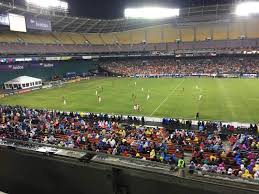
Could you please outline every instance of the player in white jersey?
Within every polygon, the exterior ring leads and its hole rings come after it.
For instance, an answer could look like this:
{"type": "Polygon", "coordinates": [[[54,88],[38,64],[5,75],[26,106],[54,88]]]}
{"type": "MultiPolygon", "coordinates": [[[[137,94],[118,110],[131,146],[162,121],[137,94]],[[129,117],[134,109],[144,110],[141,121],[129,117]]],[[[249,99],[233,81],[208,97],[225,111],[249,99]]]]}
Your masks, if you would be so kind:
{"type": "Polygon", "coordinates": [[[202,98],[202,95],[199,95],[199,102],[202,98]]]}
{"type": "Polygon", "coordinates": [[[137,110],[137,105],[133,105],[135,106],[133,108],[136,113],[137,110]]]}
{"type": "Polygon", "coordinates": [[[148,93],[147,98],[148,101],[150,99],[150,95],[148,93]]]}
{"type": "Polygon", "coordinates": [[[97,98],[99,104],[100,102],[101,104],[102,99],[99,95],[97,98]]]}
{"type": "Polygon", "coordinates": [[[66,105],[66,100],[64,96],[62,96],[62,100],[64,105],[66,105]]]}

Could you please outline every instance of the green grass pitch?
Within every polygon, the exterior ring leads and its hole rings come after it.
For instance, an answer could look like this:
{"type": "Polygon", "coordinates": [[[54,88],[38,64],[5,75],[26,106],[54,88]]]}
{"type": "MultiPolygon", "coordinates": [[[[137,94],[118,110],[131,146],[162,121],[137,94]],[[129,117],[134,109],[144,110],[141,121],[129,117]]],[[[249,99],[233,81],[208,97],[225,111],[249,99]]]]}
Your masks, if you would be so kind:
{"type": "Polygon", "coordinates": [[[141,115],[157,117],[165,117],[194,119],[197,111],[199,112],[201,119],[208,120],[235,121],[240,122],[251,122],[255,123],[259,122],[259,79],[223,79],[201,78],[182,78],[140,79],[108,78],[106,79],[99,79],[79,82],[81,83],[68,84],[61,88],[47,89],[40,90],[25,94],[0,99],[0,104],[19,105],[36,108],[43,108],[70,111],[77,111],[103,113],[109,113],[131,115],[141,115]],[[140,112],[134,113],[132,96],[133,92],[136,96],[136,103],[140,104],[142,109],[140,112]],[[100,104],[97,102],[96,89],[103,100],[100,104]],[[63,95],[68,103],[65,106],[62,100],[63,95]],[[149,93],[150,99],[146,100],[149,93]]]}

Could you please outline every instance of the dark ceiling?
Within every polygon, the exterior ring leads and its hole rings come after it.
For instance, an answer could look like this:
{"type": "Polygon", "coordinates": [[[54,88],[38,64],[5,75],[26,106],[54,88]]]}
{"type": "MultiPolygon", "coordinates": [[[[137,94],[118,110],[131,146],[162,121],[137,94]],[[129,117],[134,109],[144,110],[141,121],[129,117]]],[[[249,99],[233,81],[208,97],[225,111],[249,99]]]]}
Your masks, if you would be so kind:
{"type": "MultiPolygon", "coordinates": [[[[63,0],[69,2],[69,9],[70,15],[79,17],[83,17],[103,19],[109,19],[122,18],[123,16],[124,9],[127,7],[150,6],[178,7],[180,8],[189,7],[206,6],[210,5],[223,4],[229,4],[234,3],[245,0],[63,0]]],[[[15,3],[17,5],[24,5],[25,0],[0,0],[0,2],[3,2],[11,4],[15,3]]]]}

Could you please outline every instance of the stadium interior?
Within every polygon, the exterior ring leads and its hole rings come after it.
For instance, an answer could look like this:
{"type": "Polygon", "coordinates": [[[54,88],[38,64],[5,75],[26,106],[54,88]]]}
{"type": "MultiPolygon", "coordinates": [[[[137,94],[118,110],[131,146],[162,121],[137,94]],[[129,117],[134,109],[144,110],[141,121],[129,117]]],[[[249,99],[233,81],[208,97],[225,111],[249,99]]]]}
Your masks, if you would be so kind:
{"type": "MultiPolygon", "coordinates": [[[[259,2],[255,1],[189,0],[188,7],[175,7],[175,15],[158,19],[143,18],[144,11],[136,18],[125,17],[112,19],[71,16],[69,2],[57,0],[49,1],[26,0],[20,2],[0,0],[0,191],[7,193],[86,193],[128,194],[150,193],[213,194],[222,193],[250,194],[259,193],[259,89],[259,2]]],[[[162,13],[152,13],[148,16],[162,16],[162,13]]]]}

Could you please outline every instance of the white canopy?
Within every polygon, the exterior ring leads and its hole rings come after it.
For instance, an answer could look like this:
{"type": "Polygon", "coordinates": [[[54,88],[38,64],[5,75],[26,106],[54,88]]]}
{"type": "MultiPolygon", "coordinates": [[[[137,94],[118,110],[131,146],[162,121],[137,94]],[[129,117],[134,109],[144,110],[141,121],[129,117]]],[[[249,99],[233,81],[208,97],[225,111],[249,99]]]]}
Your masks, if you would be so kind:
{"type": "Polygon", "coordinates": [[[28,81],[28,83],[32,82],[41,81],[43,80],[37,78],[26,76],[22,76],[18,77],[9,81],[5,82],[5,84],[14,84],[27,83],[28,81]]]}
{"type": "Polygon", "coordinates": [[[26,76],[21,76],[11,80],[4,83],[5,87],[5,89],[25,89],[34,87],[38,86],[42,86],[42,80],[37,78],[26,76]]]}

